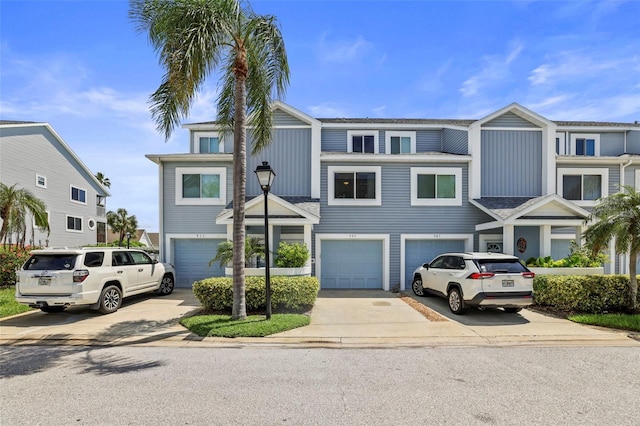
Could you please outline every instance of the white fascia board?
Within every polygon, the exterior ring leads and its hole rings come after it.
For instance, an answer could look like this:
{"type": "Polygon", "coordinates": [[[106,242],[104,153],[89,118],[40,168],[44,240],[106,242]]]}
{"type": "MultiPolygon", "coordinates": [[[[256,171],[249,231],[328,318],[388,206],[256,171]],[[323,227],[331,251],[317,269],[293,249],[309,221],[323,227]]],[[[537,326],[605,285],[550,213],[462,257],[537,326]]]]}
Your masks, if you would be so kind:
{"type": "Polygon", "coordinates": [[[168,154],[164,155],[148,154],[144,156],[156,164],[165,163],[171,161],[178,162],[176,161],[195,162],[233,162],[233,154],[199,154],[168,154]]]}
{"type": "Polygon", "coordinates": [[[556,130],[560,131],[574,133],[588,133],[611,132],[617,132],[619,133],[631,131],[640,131],[640,127],[635,127],[631,125],[622,127],[618,126],[562,126],[558,125],[556,130]]]}
{"type": "Polygon", "coordinates": [[[555,202],[570,210],[575,214],[585,217],[589,216],[589,212],[584,209],[565,199],[556,194],[550,194],[550,195],[542,199],[523,210],[505,219],[505,223],[512,223],[512,221],[518,219],[535,210],[545,205],[550,203],[555,202]]]}
{"type": "Polygon", "coordinates": [[[338,123],[322,122],[322,128],[329,129],[339,129],[362,130],[369,130],[373,129],[378,130],[399,129],[408,130],[406,129],[417,130],[433,130],[450,129],[467,131],[469,127],[461,125],[444,124],[446,123],[438,124],[400,123],[377,123],[373,122],[367,123],[338,123]]]}
{"type": "Polygon", "coordinates": [[[477,224],[475,227],[475,231],[480,231],[492,229],[502,228],[504,225],[504,223],[500,221],[496,221],[492,222],[489,222],[481,224],[477,224]]]}
{"type": "MultiPolygon", "coordinates": [[[[294,218],[286,219],[288,224],[293,219],[300,220],[305,224],[318,224],[320,218],[304,210],[299,208],[274,194],[269,193],[268,198],[270,201],[283,207],[302,217],[300,218],[294,218]]],[[[225,224],[232,223],[233,219],[233,210],[231,209],[224,214],[217,217],[216,220],[216,224],[225,224]]],[[[245,211],[256,205],[264,203],[264,195],[258,195],[245,203],[245,211]]],[[[264,224],[264,218],[259,220],[264,224]]],[[[271,222],[275,220],[270,218],[269,221],[271,222]]],[[[246,222],[248,219],[244,218],[246,222]]]]}
{"type": "MultiPolygon", "coordinates": [[[[610,156],[606,157],[586,156],[564,156],[556,155],[556,164],[562,164],[569,165],[573,164],[590,165],[609,165],[613,166],[626,163],[631,159],[633,161],[633,157],[623,156],[619,157],[619,156],[612,157],[610,156]]],[[[640,162],[640,157],[635,161],[640,162]]]]}
{"type": "Polygon", "coordinates": [[[508,112],[511,112],[528,121],[532,122],[541,127],[551,126],[555,127],[555,123],[548,119],[526,108],[515,102],[476,121],[473,125],[477,125],[480,126],[508,112]]]}
{"type": "Polygon", "coordinates": [[[524,226],[536,226],[547,225],[554,226],[573,227],[580,226],[584,224],[584,219],[535,219],[520,218],[518,219],[505,221],[503,225],[524,226]]]}
{"type": "Polygon", "coordinates": [[[281,101],[277,100],[272,102],[271,107],[272,111],[279,109],[296,118],[310,125],[318,124],[322,122],[313,117],[281,101]]]}
{"type": "Polygon", "coordinates": [[[321,160],[328,162],[347,162],[351,163],[366,162],[386,163],[409,162],[449,163],[459,163],[470,162],[473,158],[469,155],[445,155],[421,154],[365,154],[355,153],[335,154],[321,153],[321,160]]]}

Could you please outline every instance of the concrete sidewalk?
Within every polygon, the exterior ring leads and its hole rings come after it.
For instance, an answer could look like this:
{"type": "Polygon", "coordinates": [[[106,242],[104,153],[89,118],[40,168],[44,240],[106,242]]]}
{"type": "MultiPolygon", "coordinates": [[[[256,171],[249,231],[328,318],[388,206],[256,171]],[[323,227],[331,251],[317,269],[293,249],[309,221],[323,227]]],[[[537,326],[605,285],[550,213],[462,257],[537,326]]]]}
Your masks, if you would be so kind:
{"type": "Polygon", "coordinates": [[[436,298],[414,298],[432,311],[434,320],[429,320],[395,294],[378,290],[322,290],[312,311],[310,325],[263,338],[200,338],[179,325],[180,318],[197,312],[200,307],[191,290],[178,289],[172,295],[165,297],[143,296],[126,299],[122,308],[113,314],[104,315],[82,308],[72,308],[58,314],[45,314],[37,310],[0,320],[0,344],[135,345],[159,346],[226,347],[256,346],[327,347],[333,348],[352,347],[421,347],[447,346],[576,345],[640,346],[639,341],[629,337],[630,333],[586,326],[524,310],[519,314],[508,314],[498,310],[470,310],[465,316],[456,316],[449,313],[444,300],[436,298]]]}

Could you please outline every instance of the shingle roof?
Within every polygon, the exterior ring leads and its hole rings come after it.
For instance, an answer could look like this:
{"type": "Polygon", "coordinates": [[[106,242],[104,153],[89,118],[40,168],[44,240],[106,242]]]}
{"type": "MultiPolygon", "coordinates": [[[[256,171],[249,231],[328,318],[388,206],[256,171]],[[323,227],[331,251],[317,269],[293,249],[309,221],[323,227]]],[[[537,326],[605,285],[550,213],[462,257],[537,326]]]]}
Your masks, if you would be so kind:
{"type": "Polygon", "coordinates": [[[39,122],[28,121],[10,120],[9,120],[0,120],[0,125],[4,125],[21,124],[35,124],[39,122]]]}

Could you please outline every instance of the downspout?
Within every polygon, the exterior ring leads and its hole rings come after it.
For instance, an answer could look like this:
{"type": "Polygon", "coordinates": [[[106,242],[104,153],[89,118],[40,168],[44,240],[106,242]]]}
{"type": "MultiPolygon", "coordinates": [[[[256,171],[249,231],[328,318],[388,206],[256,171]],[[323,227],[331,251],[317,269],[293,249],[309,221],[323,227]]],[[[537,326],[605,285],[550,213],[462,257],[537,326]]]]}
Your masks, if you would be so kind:
{"type": "MultiPolygon", "coordinates": [[[[630,158],[627,163],[620,165],[620,176],[621,186],[625,185],[625,169],[634,162],[630,158]]],[[[618,256],[619,261],[620,259],[619,270],[620,273],[628,273],[628,262],[625,262],[627,255],[618,256]]],[[[625,132],[625,145],[624,143],[625,150],[626,154],[626,138],[627,132],[625,132]]],[[[615,252],[611,254],[614,255],[615,252]]],[[[614,268],[615,270],[615,263],[614,268]]],[[[613,248],[613,243],[612,246],[613,248]]]]}

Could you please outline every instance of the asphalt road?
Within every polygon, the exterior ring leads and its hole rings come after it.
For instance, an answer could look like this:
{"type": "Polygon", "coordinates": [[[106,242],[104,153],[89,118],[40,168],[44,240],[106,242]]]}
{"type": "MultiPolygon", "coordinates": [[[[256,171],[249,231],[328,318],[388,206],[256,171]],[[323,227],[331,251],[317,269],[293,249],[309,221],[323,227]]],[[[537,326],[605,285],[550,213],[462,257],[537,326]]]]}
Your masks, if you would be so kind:
{"type": "Polygon", "coordinates": [[[640,414],[638,399],[640,387],[640,349],[632,347],[553,347],[370,349],[361,350],[253,348],[232,349],[124,347],[110,348],[86,347],[0,346],[0,422],[3,426],[37,424],[58,425],[144,425],[157,424],[180,425],[402,425],[407,424],[548,425],[637,425],[640,414]]]}

